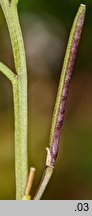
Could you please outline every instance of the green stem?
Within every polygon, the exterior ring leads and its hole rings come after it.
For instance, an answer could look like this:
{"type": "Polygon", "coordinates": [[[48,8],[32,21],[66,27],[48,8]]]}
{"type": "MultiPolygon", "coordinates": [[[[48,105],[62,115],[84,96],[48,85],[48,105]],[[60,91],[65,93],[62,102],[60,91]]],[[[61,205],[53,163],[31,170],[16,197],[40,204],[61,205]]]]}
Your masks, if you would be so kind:
{"type": "Polygon", "coordinates": [[[16,70],[18,77],[17,81],[13,86],[14,103],[15,121],[15,162],[16,182],[16,199],[20,200],[22,198],[26,184],[28,175],[28,165],[27,146],[27,75],[26,64],[24,47],[22,35],[19,22],[17,11],[17,6],[14,2],[14,0],[11,0],[10,4],[8,0],[1,0],[1,6],[3,10],[7,23],[9,31],[11,41],[12,45],[14,60],[16,70]]]}
{"type": "Polygon", "coordinates": [[[41,181],[35,195],[33,199],[34,200],[40,200],[48,184],[53,173],[53,171],[54,167],[46,167],[43,174],[41,181]]]}
{"type": "Polygon", "coordinates": [[[17,78],[17,76],[5,65],[1,62],[0,63],[0,70],[11,82],[13,84],[16,82],[17,78]]]}

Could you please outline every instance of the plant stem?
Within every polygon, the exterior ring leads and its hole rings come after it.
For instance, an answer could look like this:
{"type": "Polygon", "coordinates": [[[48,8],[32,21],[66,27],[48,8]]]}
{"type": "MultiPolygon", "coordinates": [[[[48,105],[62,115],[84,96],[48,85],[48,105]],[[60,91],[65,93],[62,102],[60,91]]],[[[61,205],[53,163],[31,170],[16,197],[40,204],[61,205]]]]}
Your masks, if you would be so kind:
{"type": "Polygon", "coordinates": [[[1,0],[0,3],[5,16],[9,31],[11,41],[12,45],[14,59],[15,67],[17,74],[18,78],[17,81],[13,87],[14,105],[15,125],[15,163],[16,183],[16,199],[20,200],[22,199],[27,180],[28,174],[28,165],[27,146],[27,75],[26,64],[24,47],[22,35],[19,22],[17,11],[17,5],[13,2],[19,2],[17,1],[11,0],[10,4],[8,0],[1,0]]]}
{"type": "Polygon", "coordinates": [[[0,63],[0,71],[10,80],[13,85],[17,79],[17,76],[5,65],[1,62],[0,63]]]}
{"type": "Polygon", "coordinates": [[[30,194],[32,187],[35,173],[35,169],[36,168],[32,167],[31,166],[30,171],[27,182],[26,186],[22,200],[31,200],[31,195],[30,194]]]}
{"type": "Polygon", "coordinates": [[[48,184],[48,182],[49,182],[51,177],[53,173],[53,167],[48,167],[50,166],[46,167],[43,173],[43,175],[40,183],[37,190],[35,195],[33,199],[36,200],[40,200],[48,184]]]}
{"type": "Polygon", "coordinates": [[[30,168],[30,172],[28,178],[28,179],[25,190],[24,194],[27,195],[29,195],[31,191],[33,183],[35,172],[36,169],[33,167],[30,168]]]}
{"type": "Polygon", "coordinates": [[[85,15],[86,6],[82,4],[81,4],[74,20],[73,25],[71,30],[69,39],[67,47],[63,65],[60,81],[57,96],[55,106],[53,114],[51,130],[50,135],[49,146],[51,147],[47,148],[47,152],[46,167],[39,186],[37,191],[33,199],[36,200],[40,199],[41,198],[48,183],[52,175],[58,153],[60,136],[61,132],[61,129],[63,122],[65,110],[66,101],[69,89],[72,73],[76,56],[80,39],[84,21],[85,15]]]}

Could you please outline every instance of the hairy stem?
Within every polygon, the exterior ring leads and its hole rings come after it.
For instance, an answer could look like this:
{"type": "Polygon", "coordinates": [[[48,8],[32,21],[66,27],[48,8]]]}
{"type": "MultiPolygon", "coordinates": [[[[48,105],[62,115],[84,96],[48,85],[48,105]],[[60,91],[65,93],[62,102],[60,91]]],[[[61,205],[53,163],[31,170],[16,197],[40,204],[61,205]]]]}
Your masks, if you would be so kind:
{"type": "Polygon", "coordinates": [[[36,200],[40,200],[47,186],[48,182],[49,182],[51,177],[53,173],[53,167],[48,167],[50,166],[46,167],[43,173],[43,175],[40,183],[37,190],[35,195],[33,199],[36,200]]]}
{"type": "Polygon", "coordinates": [[[17,78],[17,76],[5,65],[1,62],[0,63],[0,70],[11,82],[13,84],[16,82],[17,78]]]}
{"type": "Polygon", "coordinates": [[[84,21],[85,15],[85,10],[86,8],[84,4],[80,5],[79,9],[74,20],[73,25],[71,30],[69,39],[68,43],[64,60],[61,76],[58,91],[55,106],[53,114],[51,130],[50,135],[49,148],[47,148],[47,152],[46,167],[39,186],[37,191],[34,197],[34,200],[37,200],[41,198],[48,183],[52,175],[54,166],[55,166],[55,162],[57,157],[59,145],[60,136],[61,132],[61,128],[63,123],[65,108],[66,101],[68,93],[70,83],[73,69],[74,64],[77,52],[81,34],[82,29],[84,21]]]}
{"type": "Polygon", "coordinates": [[[28,166],[27,147],[27,75],[26,64],[24,47],[22,35],[19,22],[17,11],[17,0],[11,0],[11,2],[5,0],[1,0],[0,3],[5,16],[9,31],[11,41],[12,45],[14,59],[15,67],[17,74],[18,78],[16,83],[17,84],[13,85],[14,105],[15,125],[15,163],[16,183],[16,199],[22,199],[22,198],[27,180],[28,174],[28,166]]]}

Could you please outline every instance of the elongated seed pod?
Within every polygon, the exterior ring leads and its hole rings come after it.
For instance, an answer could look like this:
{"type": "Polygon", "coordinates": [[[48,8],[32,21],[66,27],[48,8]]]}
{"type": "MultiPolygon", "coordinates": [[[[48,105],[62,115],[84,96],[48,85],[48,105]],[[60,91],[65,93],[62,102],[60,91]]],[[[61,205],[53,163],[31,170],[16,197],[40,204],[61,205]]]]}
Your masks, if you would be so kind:
{"type": "Polygon", "coordinates": [[[67,97],[70,83],[73,69],[74,64],[78,48],[78,46],[80,38],[83,25],[85,16],[86,6],[82,4],[81,4],[78,11],[74,21],[73,24],[70,34],[69,40],[65,56],[63,67],[60,80],[58,92],[54,110],[52,121],[52,124],[50,136],[50,146],[49,148],[45,148],[47,149],[47,153],[46,164],[42,177],[41,181],[39,185],[35,195],[33,199],[35,200],[39,200],[42,196],[52,175],[54,166],[55,166],[55,162],[57,157],[59,145],[60,135],[64,117],[65,107],[67,97]]]}
{"type": "Polygon", "coordinates": [[[60,79],[59,88],[58,90],[56,102],[53,114],[52,124],[50,136],[50,145],[51,161],[51,165],[55,166],[54,165],[55,161],[57,157],[61,130],[64,118],[65,109],[66,101],[69,89],[73,69],[76,56],[80,39],[82,29],[84,21],[85,13],[85,9],[86,11],[85,5],[81,4],[78,11],[76,16],[74,20],[70,35],[68,44],[65,57],[60,79]]]}

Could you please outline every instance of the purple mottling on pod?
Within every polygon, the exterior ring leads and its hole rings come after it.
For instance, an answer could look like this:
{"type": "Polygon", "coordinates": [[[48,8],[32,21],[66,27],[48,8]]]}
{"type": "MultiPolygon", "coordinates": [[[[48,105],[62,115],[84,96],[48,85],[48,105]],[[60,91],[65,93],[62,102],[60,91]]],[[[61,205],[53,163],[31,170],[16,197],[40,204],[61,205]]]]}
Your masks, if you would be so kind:
{"type": "Polygon", "coordinates": [[[62,92],[61,97],[61,99],[58,112],[57,119],[56,123],[55,130],[53,138],[53,142],[50,149],[51,155],[51,165],[54,166],[57,156],[58,152],[60,138],[61,130],[64,118],[65,109],[66,101],[68,93],[69,88],[72,75],[73,68],[77,52],[78,48],[78,46],[80,39],[82,28],[84,21],[84,14],[81,14],[79,17],[76,27],[76,28],[73,38],[72,42],[71,47],[69,58],[67,66],[65,78],[62,92]]]}

